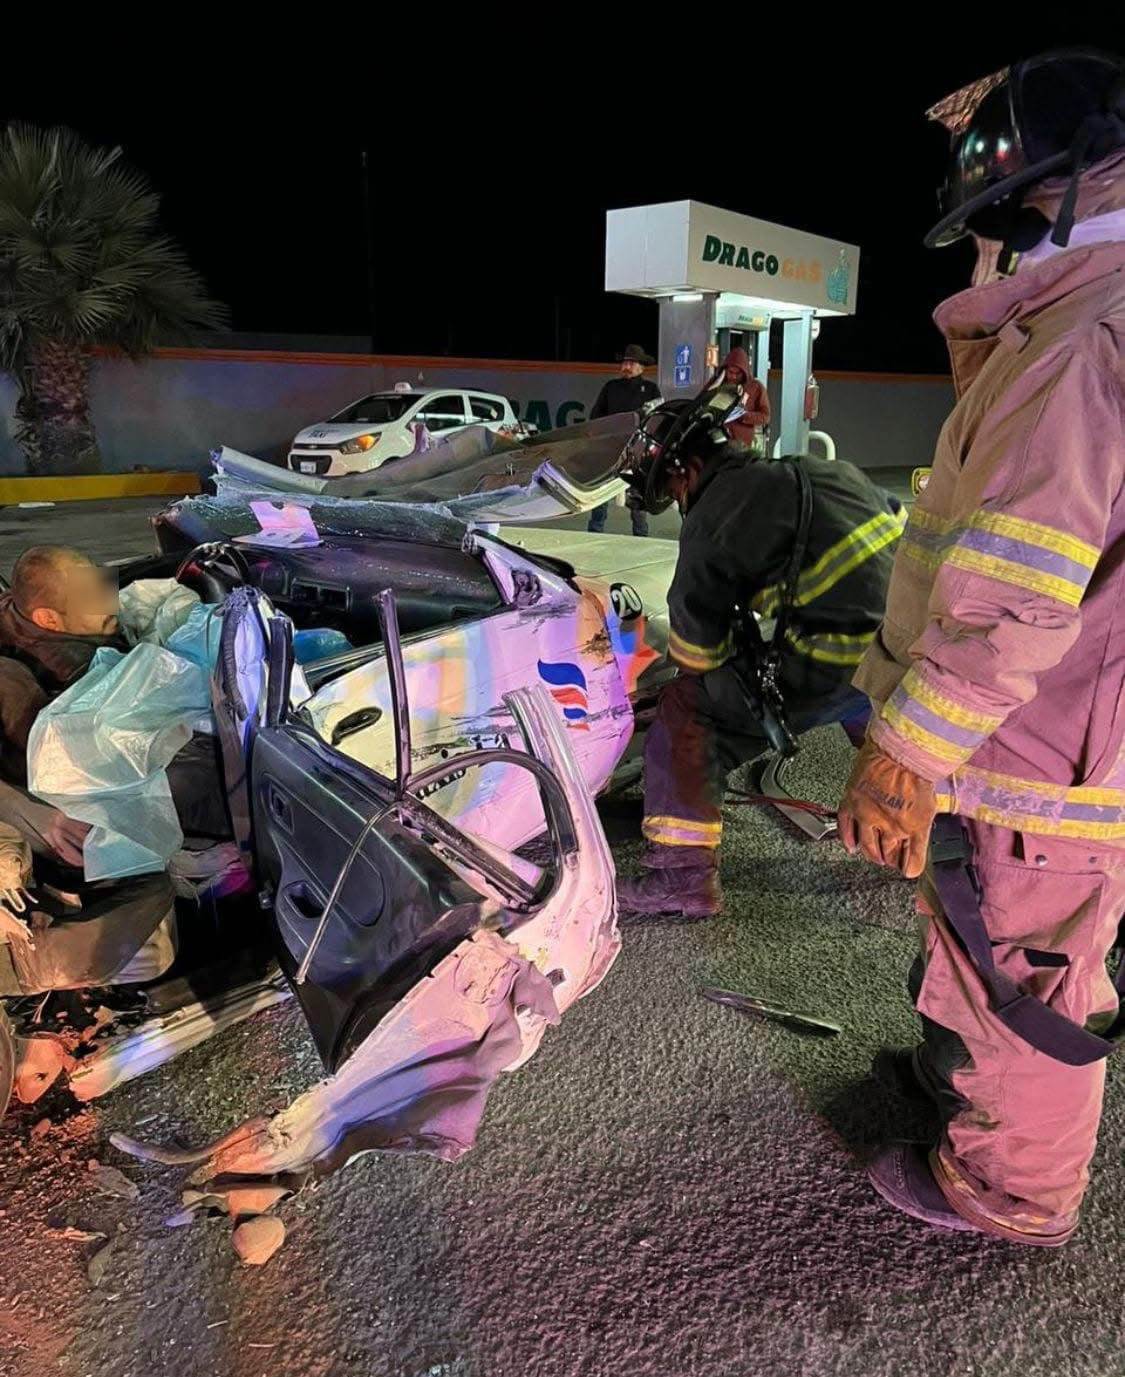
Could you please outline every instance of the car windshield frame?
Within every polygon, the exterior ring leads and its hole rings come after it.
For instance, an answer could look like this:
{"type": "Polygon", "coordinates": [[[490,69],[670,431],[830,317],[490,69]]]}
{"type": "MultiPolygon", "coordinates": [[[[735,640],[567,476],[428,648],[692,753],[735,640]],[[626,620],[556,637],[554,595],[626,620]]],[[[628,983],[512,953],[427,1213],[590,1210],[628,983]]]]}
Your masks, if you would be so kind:
{"type": "Polygon", "coordinates": [[[350,404],[331,417],[331,423],[365,425],[386,425],[395,424],[403,420],[412,409],[423,401],[430,394],[412,391],[408,392],[384,392],[368,395],[350,404]],[[379,419],[369,416],[357,416],[349,414],[374,402],[388,403],[393,402],[403,403],[396,414],[379,419]]]}

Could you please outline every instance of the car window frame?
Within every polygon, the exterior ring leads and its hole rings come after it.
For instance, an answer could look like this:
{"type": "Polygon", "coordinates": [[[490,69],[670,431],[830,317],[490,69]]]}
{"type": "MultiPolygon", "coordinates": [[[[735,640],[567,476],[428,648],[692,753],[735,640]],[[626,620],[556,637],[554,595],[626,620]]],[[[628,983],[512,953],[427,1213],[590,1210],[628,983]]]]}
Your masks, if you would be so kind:
{"type": "MultiPolygon", "coordinates": [[[[420,402],[415,412],[411,413],[410,421],[415,421],[428,406],[446,398],[457,396],[461,402],[461,419],[459,425],[464,427],[474,423],[467,401],[467,391],[459,389],[451,389],[444,391],[434,390],[427,394],[420,402]]],[[[443,426],[435,430],[427,424],[427,429],[431,434],[440,435],[455,430],[456,426],[443,426]]]]}
{"type": "MultiPolygon", "coordinates": [[[[475,545],[463,553],[476,560],[490,580],[499,601],[497,606],[479,615],[459,619],[438,630],[421,630],[404,634],[400,638],[403,645],[409,645],[428,636],[440,635],[464,626],[468,626],[517,609],[517,603],[505,589],[490,565],[484,548],[475,545]]],[[[300,668],[307,673],[312,670],[317,686],[310,685],[310,696],[314,697],[322,688],[342,675],[362,666],[384,650],[382,641],[304,663],[300,668]],[[320,678],[315,671],[324,666],[330,666],[336,661],[341,662],[339,671],[328,678],[320,678]]],[[[516,554],[526,559],[525,551],[519,550],[516,554]]]]}
{"type": "Polygon", "coordinates": [[[466,391],[465,396],[468,410],[473,419],[472,423],[487,425],[497,424],[502,425],[508,422],[507,408],[508,404],[505,399],[493,394],[486,394],[482,392],[466,391]],[[487,419],[476,416],[472,409],[472,402],[474,398],[498,407],[501,415],[487,419]]]}
{"type": "Polygon", "coordinates": [[[342,408],[325,422],[318,422],[317,425],[333,424],[374,427],[388,427],[400,425],[420,406],[424,404],[425,398],[424,394],[412,407],[407,407],[398,419],[383,421],[363,421],[348,419],[341,419],[342,413],[350,411],[372,399],[404,395],[384,389],[378,392],[366,394],[342,408]]]}

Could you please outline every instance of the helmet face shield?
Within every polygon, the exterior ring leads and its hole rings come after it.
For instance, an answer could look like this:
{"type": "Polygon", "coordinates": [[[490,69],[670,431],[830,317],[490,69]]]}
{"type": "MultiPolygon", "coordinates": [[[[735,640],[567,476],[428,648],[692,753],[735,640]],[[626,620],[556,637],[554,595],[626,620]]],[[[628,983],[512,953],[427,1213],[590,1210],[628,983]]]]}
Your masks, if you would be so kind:
{"type": "Polygon", "coordinates": [[[1020,224],[1023,193],[1034,184],[1069,168],[1080,170],[1125,143],[1125,125],[1120,105],[1125,64],[1117,57],[1090,49],[1048,53],[1018,64],[947,98],[928,113],[952,131],[951,156],[946,180],[938,195],[940,219],[924,238],[928,247],[939,247],[956,241],[971,231],[987,239],[1009,240],[1020,224]],[[1075,140],[1085,128],[1089,131],[1088,144],[1076,153],[1075,140]]]}

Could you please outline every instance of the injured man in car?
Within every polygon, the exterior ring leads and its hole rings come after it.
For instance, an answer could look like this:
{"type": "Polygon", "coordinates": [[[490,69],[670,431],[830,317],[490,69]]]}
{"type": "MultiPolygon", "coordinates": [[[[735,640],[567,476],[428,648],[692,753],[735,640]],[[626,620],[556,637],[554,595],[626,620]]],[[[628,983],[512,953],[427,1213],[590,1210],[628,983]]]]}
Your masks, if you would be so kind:
{"type": "MultiPolygon", "coordinates": [[[[118,878],[92,877],[87,842],[96,815],[85,821],[43,799],[46,789],[28,793],[28,742],[43,726],[52,704],[81,691],[96,664],[120,660],[138,640],[157,638],[200,601],[185,589],[138,585],[129,590],[127,609],[121,607],[114,571],[98,568],[83,552],[63,546],[36,546],[24,552],[14,567],[10,589],[0,601],[0,996],[151,981],[168,969],[176,955],[175,887],[168,873],[131,874],[118,878]]],[[[195,732],[167,765],[167,780],[184,839],[169,868],[194,876],[231,866],[231,832],[212,736],[195,732]]]]}

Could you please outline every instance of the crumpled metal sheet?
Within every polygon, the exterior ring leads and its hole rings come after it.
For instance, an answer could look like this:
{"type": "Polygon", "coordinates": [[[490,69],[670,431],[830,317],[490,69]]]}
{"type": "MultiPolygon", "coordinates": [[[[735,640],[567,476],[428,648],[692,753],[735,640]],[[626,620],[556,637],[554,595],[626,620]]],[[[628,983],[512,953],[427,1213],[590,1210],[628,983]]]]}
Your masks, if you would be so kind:
{"type": "Polygon", "coordinates": [[[543,688],[518,693],[531,750],[550,764],[562,786],[573,819],[577,848],[563,866],[554,893],[536,914],[520,923],[497,906],[492,922],[462,942],[383,1019],[335,1075],[318,1083],[276,1116],[252,1118],[216,1142],[194,1152],[153,1147],[119,1134],[110,1139],[123,1152],[172,1165],[196,1165],[195,1184],[237,1178],[300,1180],[326,1174],[368,1151],[416,1152],[451,1161],[472,1147],[490,1088],[501,1071],[516,1069],[533,1055],[547,1027],[602,980],[620,951],[611,853],[579,765],[543,688]]]}
{"type": "MultiPolygon", "coordinates": [[[[323,536],[370,536],[374,538],[434,543],[459,549],[465,537],[466,526],[439,505],[419,505],[328,497],[316,497],[287,493],[276,498],[279,503],[298,501],[308,508],[318,532],[323,536]]],[[[194,518],[218,535],[230,539],[259,533],[261,526],[251,503],[270,496],[269,492],[241,490],[229,495],[190,497],[175,503],[160,520],[176,523],[179,518],[194,518]]]]}
{"type": "MultiPolygon", "coordinates": [[[[396,1007],[334,1076],[318,1084],[273,1118],[252,1120],[211,1150],[192,1179],[197,1182],[233,1176],[270,1177],[308,1173],[323,1177],[365,1151],[420,1153],[452,1162],[472,1146],[491,1086],[499,1074],[524,1056],[524,1024],[535,1017],[549,1024],[559,1021],[549,982],[506,941],[493,932],[478,932],[456,949],[396,1007]]],[[[130,1151],[129,1141],[114,1135],[114,1146],[130,1151]]]]}

